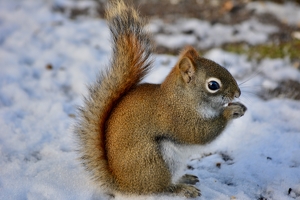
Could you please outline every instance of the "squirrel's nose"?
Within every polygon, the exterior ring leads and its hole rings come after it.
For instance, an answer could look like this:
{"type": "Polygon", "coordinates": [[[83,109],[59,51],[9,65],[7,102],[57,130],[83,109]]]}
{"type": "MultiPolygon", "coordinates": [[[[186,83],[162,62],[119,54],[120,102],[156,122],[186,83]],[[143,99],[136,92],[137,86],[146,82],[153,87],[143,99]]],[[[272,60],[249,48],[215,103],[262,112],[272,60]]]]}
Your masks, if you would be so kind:
{"type": "Polygon", "coordinates": [[[238,91],[235,92],[234,97],[237,98],[241,95],[241,92],[239,88],[238,91]]]}

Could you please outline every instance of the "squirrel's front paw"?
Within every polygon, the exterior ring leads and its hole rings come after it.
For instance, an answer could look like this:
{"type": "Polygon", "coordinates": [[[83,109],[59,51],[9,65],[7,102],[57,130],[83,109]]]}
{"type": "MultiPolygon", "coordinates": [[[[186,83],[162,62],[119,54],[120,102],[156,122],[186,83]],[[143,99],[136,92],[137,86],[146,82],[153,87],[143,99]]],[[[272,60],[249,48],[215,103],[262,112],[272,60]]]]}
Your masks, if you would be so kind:
{"type": "Polygon", "coordinates": [[[229,103],[227,107],[225,108],[224,113],[225,117],[228,119],[235,119],[240,117],[244,115],[247,109],[247,107],[242,104],[238,102],[232,102],[234,103],[229,103]]]}

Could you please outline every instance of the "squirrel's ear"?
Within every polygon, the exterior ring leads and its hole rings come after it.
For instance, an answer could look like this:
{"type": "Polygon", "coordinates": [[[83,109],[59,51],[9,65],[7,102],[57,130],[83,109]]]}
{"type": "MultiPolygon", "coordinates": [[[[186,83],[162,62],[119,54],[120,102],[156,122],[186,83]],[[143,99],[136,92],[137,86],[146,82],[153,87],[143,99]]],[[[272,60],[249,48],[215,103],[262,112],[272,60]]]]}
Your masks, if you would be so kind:
{"type": "Polygon", "coordinates": [[[183,79],[186,83],[189,83],[192,79],[195,73],[195,69],[194,65],[190,59],[191,58],[185,57],[183,57],[179,62],[178,67],[179,65],[179,69],[181,73],[181,75],[183,79]]]}

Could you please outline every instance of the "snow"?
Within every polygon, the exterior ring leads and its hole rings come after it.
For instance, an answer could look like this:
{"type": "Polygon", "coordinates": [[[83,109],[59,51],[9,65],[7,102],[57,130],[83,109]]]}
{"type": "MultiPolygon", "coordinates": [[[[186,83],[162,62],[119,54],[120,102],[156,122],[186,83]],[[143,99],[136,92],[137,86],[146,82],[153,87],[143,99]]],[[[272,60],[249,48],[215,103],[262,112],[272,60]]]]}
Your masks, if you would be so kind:
{"type": "Polygon", "coordinates": [[[197,44],[196,47],[204,48],[208,48],[218,46],[230,42],[247,42],[252,45],[259,44],[267,41],[269,35],[277,31],[279,29],[272,25],[268,25],[260,23],[257,19],[251,18],[250,20],[234,25],[226,25],[218,23],[214,24],[211,24],[206,21],[195,19],[181,19],[177,20],[175,24],[166,24],[161,21],[156,19],[150,22],[150,24],[148,27],[151,32],[158,33],[155,37],[156,42],[161,45],[170,48],[178,48],[182,47],[186,45],[197,44]],[[159,32],[163,30],[163,34],[159,32]]]}
{"type": "MultiPolygon", "coordinates": [[[[99,70],[104,68],[110,57],[110,45],[109,32],[104,20],[85,17],[74,20],[58,13],[53,12],[52,8],[59,3],[63,5],[72,4],[71,1],[0,0],[0,148],[0,199],[107,199],[90,184],[87,174],[80,165],[77,158],[72,130],[77,106],[82,104],[82,95],[86,94],[86,84],[93,82],[99,70]]],[[[259,63],[253,63],[244,56],[233,54],[217,49],[213,49],[204,56],[213,60],[226,67],[237,79],[241,83],[242,95],[240,99],[248,108],[246,115],[234,121],[228,129],[214,142],[201,148],[201,151],[195,153],[188,162],[189,167],[186,171],[199,177],[200,181],[197,186],[202,192],[200,199],[257,199],[261,198],[274,199],[300,199],[300,102],[288,99],[274,99],[265,101],[254,95],[249,95],[248,91],[262,90],[274,87],[285,79],[300,80],[300,74],[287,59],[264,59],[259,63]]],[[[155,59],[153,72],[144,80],[147,82],[160,83],[176,62],[177,57],[165,55],[154,55],[155,59]]],[[[229,27],[220,24],[218,29],[205,22],[190,20],[190,26],[202,31],[199,35],[213,30],[226,32],[229,27]],[[193,22],[199,25],[193,27],[193,22]]],[[[244,39],[250,42],[262,42],[263,39],[253,38],[247,27],[251,26],[260,27],[260,23],[252,19],[239,25],[240,29],[249,34],[244,39]]],[[[126,196],[118,194],[115,199],[184,199],[180,197],[154,196],[126,196]]],[[[220,37],[217,32],[207,36],[206,44],[215,43],[220,37]]],[[[261,38],[265,38],[274,28],[261,29],[261,38]]],[[[184,29],[178,24],[173,26],[180,31],[184,29]]],[[[229,37],[225,41],[236,41],[229,37]]]]}
{"type": "Polygon", "coordinates": [[[256,10],[254,11],[261,14],[268,13],[273,14],[282,22],[286,24],[297,26],[299,26],[300,18],[300,13],[299,6],[298,6],[293,2],[288,2],[283,5],[278,4],[271,2],[250,2],[247,6],[247,8],[251,10],[256,10]]]}

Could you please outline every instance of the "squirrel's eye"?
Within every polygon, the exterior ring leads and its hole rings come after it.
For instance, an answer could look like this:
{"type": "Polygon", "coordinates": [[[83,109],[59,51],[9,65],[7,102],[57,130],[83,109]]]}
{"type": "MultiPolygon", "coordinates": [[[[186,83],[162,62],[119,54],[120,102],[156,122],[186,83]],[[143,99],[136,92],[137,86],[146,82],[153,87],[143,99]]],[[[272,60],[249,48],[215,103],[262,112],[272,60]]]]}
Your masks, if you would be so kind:
{"type": "Polygon", "coordinates": [[[215,92],[219,91],[222,86],[222,84],[220,80],[220,79],[214,77],[210,77],[212,78],[207,79],[206,84],[206,89],[209,91],[207,92],[213,93],[217,93],[215,92]]]}
{"type": "Polygon", "coordinates": [[[218,82],[214,81],[210,81],[208,84],[208,88],[211,90],[215,91],[221,88],[220,87],[220,86],[218,82]]]}

